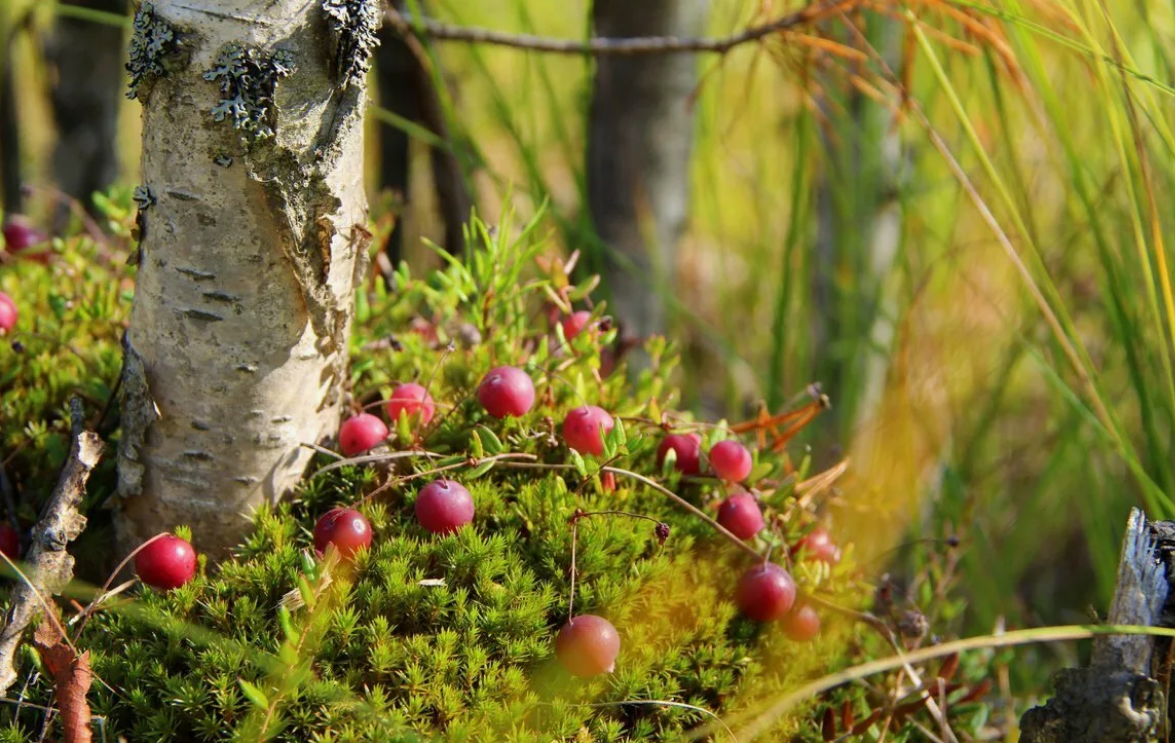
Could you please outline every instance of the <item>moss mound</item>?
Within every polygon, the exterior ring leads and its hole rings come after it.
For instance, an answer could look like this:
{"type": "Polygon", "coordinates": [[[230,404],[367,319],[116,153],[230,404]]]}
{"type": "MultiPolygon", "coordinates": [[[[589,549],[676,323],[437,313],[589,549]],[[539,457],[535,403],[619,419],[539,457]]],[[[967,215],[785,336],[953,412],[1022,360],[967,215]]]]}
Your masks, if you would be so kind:
{"type": "MultiPolygon", "coordinates": [[[[660,338],[645,347],[651,364],[634,379],[614,363],[614,331],[598,307],[589,330],[565,340],[556,318],[589,300],[590,281],[574,286],[558,260],[545,257],[532,225],[491,229],[475,221],[469,233],[470,256],[420,280],[401,267],[389,283],[376,278],[358,300],[351,381],[352,408],[378,412],[396,382],[426,383],[437,402],[436,421],[425,427],[392,420],[389,446],[355,462],[321,454],[295,497],[255,514],[255,529],[228,562],[208,565],[185,587],[164,594],[141,586],[107,600],[76,639],[91,652],[98,677],[89,697],[107,740],[212,741],[492,741],[664,741],[714,723],[711,713],[739,714],[841,661],[845,646],[828,631],[813,644],[790,644],[779,629],[742,619],[733,602],[734,585],[753,559],[641,477],[657,482],[709,513],[730,488],[708,478],[681,479],[669,463],[658,466],[655,448],[667,428],[700,433],[704,447],[733,435],[726,426],[700,424],[674,411],[673,348],[660,338]],[[574,530],[575,612],[604,615],[619,629],[622,645],[615,672],[585,680],[571,677],[555,662],[553,639],[569,612],[574,530]],[[468,486],[477,505],[473,524],[449,536],[434,536],[417,525],[412,510],[419,488],[443,474],[468,486]],[[374,525],[374,544],[349,563],[314,555],[311,533],[317,516],[340,503],[358,507],[374,525]],[[484,372],[503,363],[523,367],[536,383],[537,401],[527,416],[499,421],[485,414],[472,393],[484,372]],[[579,456],[562,445],[558,428],[568,409],[598,404],[618,418],[601,458],[579,456]],[[663,544],[649,520],[596,514],[570,525],[575,512],[627,511],[670,525],[663,544]]],[[[122,287],[91,260],[96,249],[82,240],[61,261],[100,275],[69,277],[29,265],[2,280],[23,308],[24,351],[5,350],[2,435],[6,449],[22,447],[10,467],[23,484],[24,524],[35,518],[37,477],[51,477],[63,454],[65,399],[81,391],[99,411],[117,378],[119,325],[130,305],[122,287]],[[53,315],[56,292],[72,298],[72,310],[53,315]]],[[[814,521],[792,493],[797,474],[784,456],[759,451],[751,481],[758,486],[771,527],[750,544],[781,556],[814,521]]],[[[801,589],[832,596],[846,588],[849,558],[836,569],[808,561],[794,570],[801,589]]],[[[0,730],[0,741],[24,740],[38,731],[45,713],[26,706],[0,730]]],[[[53,686],[29,668],[25,700],[50,705],[53,686]]],[[[96,524],[113,482],[106,471],[98,473],[91,497],[96,524]]],[[[773,739],[799,732],[785,722],[773,739]]]]}

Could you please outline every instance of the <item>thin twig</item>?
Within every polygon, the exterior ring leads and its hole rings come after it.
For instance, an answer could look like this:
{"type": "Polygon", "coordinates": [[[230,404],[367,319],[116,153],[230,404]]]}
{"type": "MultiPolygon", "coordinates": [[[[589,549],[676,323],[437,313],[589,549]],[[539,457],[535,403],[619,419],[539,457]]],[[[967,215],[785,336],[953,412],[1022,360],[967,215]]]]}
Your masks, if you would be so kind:
{"type": "Polygon", "coordinates": [[[47,617],[58,626],[67,643],[68,638],[45,596],[57,594],[73,577],[73,561],[66,548],[84,529],[87,520],[77,511],[90,473],[97,464],[104,450],[104,443],[95,433],[85,430],[84,414],[80,400],[74,397],[70,403],[73,442],[69,455],[53,493],[33,531],[28,555],[29,575],[12,590],[11,606],[0,634],[0,696],[5,695],[17,676],[14,664],[16,651],[24,631],[41,609],[45,608],[47,617]]]}
{"type": "Polygon", "coordinates": [[[862,0],[838,0],[832,2],[818,0],[801,9],[774,20],[728,36],[715,38],[693,38],[669,36],[657,36],[622,38],[595,38],[585,41],[500,32],[488,29],[454,26],[428,19],[415,18],[391,8],[386,13],[387,20],[402,33],[419,34],[438,41],[452,41],[500,46],[529,51],[575,55],[591,55],[694,54],[705,53],[722,55],[741,45],[761,40],[772,35],[815,23],[842,10],[858,6],[862,0]]]}

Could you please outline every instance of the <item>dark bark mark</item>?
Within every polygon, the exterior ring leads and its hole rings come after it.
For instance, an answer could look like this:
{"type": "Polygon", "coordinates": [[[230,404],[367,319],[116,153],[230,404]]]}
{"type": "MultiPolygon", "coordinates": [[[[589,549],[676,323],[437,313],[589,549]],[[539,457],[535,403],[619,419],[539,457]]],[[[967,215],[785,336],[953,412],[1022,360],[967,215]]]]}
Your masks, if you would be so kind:
{"type": "MultiPolygon", "coordinates": [[[[659,276],[671,276],[677,245],[684,228],[689,206],[689,165],[694,124],[688,101],[697,84],[697,60],[687,55],[651,55],[640,57],[606,57],[598,59],[590,110],[587,150],[587,187],[591,215],[603,246],[602,273],[624,336],[643,336],[664,331],[664,314],[661,296],[651,285],[659,276]],[[652,227],[652,245],[646,225],[652,227]]],[[[636,3],[620,0],[596,0],[592,15],[595,36],[620,37],[662,35],[683,37],[697,35],[705,19],[708,0],[652,0],[636,3]]]]}

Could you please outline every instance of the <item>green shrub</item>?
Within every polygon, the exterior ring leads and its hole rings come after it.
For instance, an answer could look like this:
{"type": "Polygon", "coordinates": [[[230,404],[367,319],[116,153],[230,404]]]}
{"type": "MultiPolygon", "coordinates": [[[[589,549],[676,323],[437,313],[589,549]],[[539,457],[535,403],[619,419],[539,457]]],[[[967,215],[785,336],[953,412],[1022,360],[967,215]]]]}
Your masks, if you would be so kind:
{"type": "MultiPolygon", "coordinates": [[[[603,376],[601,352],[616,336],[607,321],[567,343],[542,312],[549,304],[587,301],[589,286],[569,286],[559,263],[546,261],[532,226],[488,229],[475,221],[468,240],[480,249],[424,280],[401,267],[390,284],[376,279],[358,299],[350,386],[355,407],[387,398],[393,383],[419,379],[438,401],[437,422],[420,440],[404,421],[394,426],[392,448],[419,455],[369,464],[342,463],[323,453],[294,497],[255,514],[255,529],[228,562],[203,566],[194,582],[166,594],[146,589],[112,599],[89,621],[76,643],[91,652],[98,677],[89,697],[109,739],[176,741],[379,741],[439,738],[448,741],[661,741],[713,721],[706,713],[745,710],[846,659],[833,631],[809,646],[789,643],[778,630],[741,619],[732,601],[733,587],[752,559],[659,491],[621,473],[611,489],[596,460],[570,455],[559,439],[558,426],[567,410],[588,402],[619,416],[604,457],[612,466],[658,481],[710,513],[723,488],[709,479],[684,480],[655,461],[663,419],[702,434],[706,446],[730,433],[675,413],[674,348],[662,338],[647,342],[650,366],[630,381],[622,368],[603,376]],[[618,627],[623,644],[615,673],[588,680],[571,679],[553,660],[553,636],[568,617],[573,530],[568,520],[577,510],[634,512],[670,525],[670,537],[661,545],[650,521],[599,515],[578,522],[575,612],[603,614],[618,627]],[[439,471],[467,485],[478,512],[470,527],[446,537],[430,536],[412,518],[415,493],[439,471]],[[335,504],[357,504],[374,525],[375,541],[350,564],[326,562],[313,555],[311,532],[316,518],[335,504]],[[471,393],[484,371],[501,363],[523,366],[537,383],[537,403],[525,418],[497,421],[483,413],[471,393]]],[[[5,445],[29,439],[17,466],[28,472],[51,472],[64,450],[62,411],[67,396],[82,391],[97,404],[105,401],[118,368],[117,328],[128,298],[97,273],[77,282],[84,303],[100,303],[93,325],[77,325],[77,312],[35,320],[38,333],[52,339],[34,357],[32,340],[4,385],[5,445]],[[75,362],[61,340],[68,335],[84,345],[75,362]]],[[[812,521],[791,493],[797,475],[780,455],[759,453],[753,477],[761,486],[775,530],[755,544],[780,556],[812,521]]],[[[846,590],[849,558],[839,568],[797,566],[800,587],[830,595],[846,590]]],[[[53,280],[5,281],[26,306],[52,307],[53,280]]],[[[27,707],[0,738],[21,741],[41,724],[43,713],[27,707]]],[[[30,675],[25,698],[49,705],[52,684],[30,675]]],[[[790,721],[774,732],[776,739],[798,732],[790,721]]]]}

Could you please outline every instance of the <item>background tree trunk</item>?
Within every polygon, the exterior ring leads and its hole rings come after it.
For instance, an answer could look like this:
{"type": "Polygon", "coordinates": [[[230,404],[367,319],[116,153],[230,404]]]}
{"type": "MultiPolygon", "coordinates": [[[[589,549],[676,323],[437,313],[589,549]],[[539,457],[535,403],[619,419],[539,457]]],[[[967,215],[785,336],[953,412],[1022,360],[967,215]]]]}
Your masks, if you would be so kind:
{"type": "Polygon", "coordinates": [[[143,104],[141,258],[124,369],[118,534],[125,547],[180,524],[192,525],[196,546],[218,557],[247,530],[247,513],[260,502],[276,499],[299,479],[312,453],[300,444],[318,442],[338,428],[354,290],[366,269],[367,209],[363,185],[362,117],[365,104],[365,76],[380,14],[375,0],[268,0],[163,0],[140,6],[131,43],[132,87],[143,104]]]}
{"type": "MultiPolygon", "coordinates": [[[[676,247],[685,226],[689,205],[689,176],[694,122],[688,99],[698,83],[697,60],[693,55],[617,55],[598,58],[590,108],[587,150],[587,181],[589,205],[594,224],[604,246],[603,275],[612,302],[611,307],[625,337],[640,337],[665,330],[664,304],[660,293],[672,273],[676,247]]],[[[595,34],[602,37],[657,35],[696,36],[704,29],[708,0],[595,0],[592,16],[595,34]]]]}
{"type": "MultiPolygon", "coordinates": [[[[844,443],[854,435],[868,436],[878,428],[874,419],[886,386],[897,324],[899,277],[895,274],[902,237],[902,207],[898,193],[903,154],[891,111],[845,83],[846,71],[838,66],[821,74],[824,158],[816,192],[817,230],[814,266],[811,348],[818,349],[824,366],[815,373],[838,402],[835,414],[826,418],[832,439],[844,443]]],[[[901,24],[868,15],[864,25],[871,44],[895,66],[901,24]]],[[[845,43],[854,43],[846,34],[845,43]]]]}
{"type": "Polygon", "coordinates": [[[23,196],[21,190],[21,161],[19,127],[17,112],[15,84],[13,72],[13,45],[10,38],[2,53],[0,76],[0,196],[5,214],[20,213],[23,207],[23,196]]]}
{"type": "MultiPolygon", "coordinates": [[[[423,126],[446,141],[450,140],[441,105],[431,76],[396,29],[386,26],[377,56],[377,72],[379,104],[397,115],[423,126]]],[[[445,234],[443,246],[450,254],[461,255],[463,251],[463,226],[470,216],[472,201],[456,158],[451,153],[433,147],[430,151],[433,181],[445,234]]],[[[379,188],[393,190],[401,199],[404,213],[410,208],[410,191],[411,173],[409,136],[402,129],[384,124],[379,128],[380,154],[379,188]]],[[[402,217],[397,222],[387,244],[387,256],[395,265],[403,256],[404,221],[402,217]]],[[[395,5],[403,11],[403,1],[395,5]]]]}
{"type": "MultiPolygon", "coordinates": [[[[58,16],[44,53],[53,70],[51,97],[53,116],[58,131],[53,156],[54,178],[59,189],[91,210],[93,192],[106,190],[118,175],[117,128],[124,69],[124,34],[122,28],[66,16],[58,16]]],[[[125,0],[74,0],[71,4],[118,14],[125,12],[125,0]]],[[[55,215],[56,228],[60,230],[70,217],[69,204],[60,204],[55,215]]]]}

